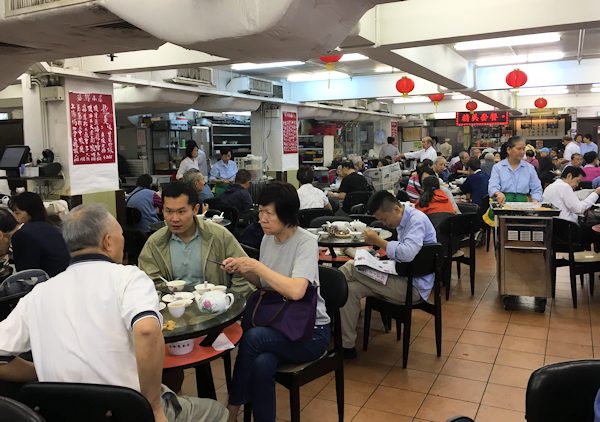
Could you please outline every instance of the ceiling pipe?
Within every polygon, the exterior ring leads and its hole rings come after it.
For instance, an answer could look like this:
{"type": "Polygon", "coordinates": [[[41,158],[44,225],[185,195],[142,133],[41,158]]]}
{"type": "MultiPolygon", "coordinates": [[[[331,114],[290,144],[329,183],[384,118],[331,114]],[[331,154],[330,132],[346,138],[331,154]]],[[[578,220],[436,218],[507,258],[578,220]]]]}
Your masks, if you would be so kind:
{"type": "Polygon", "coordinates": [[[577,53],[577,60],[580,65],[582,58],[583,60],[583,50],[585,35],[585,29],[580,29],[579,32],[578,46],[577,53]]]}

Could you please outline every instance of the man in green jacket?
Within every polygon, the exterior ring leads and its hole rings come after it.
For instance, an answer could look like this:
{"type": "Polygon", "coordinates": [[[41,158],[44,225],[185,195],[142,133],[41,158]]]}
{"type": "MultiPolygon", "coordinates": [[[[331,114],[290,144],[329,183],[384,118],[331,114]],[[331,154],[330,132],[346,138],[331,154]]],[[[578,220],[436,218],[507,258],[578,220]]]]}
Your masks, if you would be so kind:
{"type": "Polygon", "coordinates": [[[148,239],[138,259],[138,266],[156,283],[162,282],[160,276],[168,280],[185,280],[189,286],[206,281],[219,285],[227,285],[230,291],[248,296],[254,289],[253,285],[240,276],[234,276],[230,282],[229,277],[218,263],[229,257],[242,257],[246,255],[234,236],[225,228],[218,224],[204,220],[197,216],[199,207],[197,194],[188,186],[179,181],[166,186],[162,193],[163,210],[166,226],[155,233],[148,239]]]}

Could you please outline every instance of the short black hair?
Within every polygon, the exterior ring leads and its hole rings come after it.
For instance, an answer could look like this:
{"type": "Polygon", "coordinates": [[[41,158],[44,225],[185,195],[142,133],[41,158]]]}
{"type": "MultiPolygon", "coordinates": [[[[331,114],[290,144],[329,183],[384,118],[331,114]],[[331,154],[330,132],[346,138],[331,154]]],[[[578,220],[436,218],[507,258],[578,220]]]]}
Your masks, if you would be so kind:
{"type": "Polygon", "coordinates": [[[572,165],[568,165],[562,172],[561,176],[559,176],[563,179],[564,179],[570,174],[571,174],[573,178],[580,177],[585,177],[586,175],[585,171],[582,168],[573,166],[572,165]]]}
{"type": "Polygon", "coordinates": [[[311,184],[314,180],[314,171],[312,167],[313,166],[305,165],[301,165],[297,173],[297,179],[302,185],[307,184],[311,184]]]}
{"type": "Polygon", "coordinates": [[[391,136],[390,136],[388,137],[387,138],[387,143],[389,144],[393,144],[394,140],[395,142],[395,137],[391,136]]]}
{"type": "Polygon", "coordinates": [[[399,203],[395,196],[389,192],[385,190],[381,190],[376,192],[370,199],[367,204],[368,213],[372,215],[379,211],[387,212],[392,210],[395,205],[399,205],[399,203]]]}
{"type": "Polygon", "coordinates": [[[222,158],[223,156],[231,153],[232,155],[232,150],[233,149],[225,147],[227,148],[222,148],[221,147],[220,152],[222,158]]]}
{"type": "Polygon", "coordinates": [[[479,170],[481,167],[481,163],[479,159],[477,158],[472,158],[466,163],[467,168],[473,171],[479,170]]]}
{"type": "Polygon", "coordinates": [[[183,195],[188,196],[188,204],[194,207],[198,204],[198,200],[199,200],[197,192],[188,184],[179,181],[170,183],[162,189],[162,199],[164,204],[165,198],[177,198],[183,195]]]}
{"type": "Polygon", "coordinates": [[[534,151],[533,151],[529,149],[527,151],[526,149],[525,155],[528,157],[534,157],[535,155],[534,151]]]}
{"type": "Polygon", "coordinates": [[[583,157],[586,164],[591,164],[598,158],[598,154],[594,151],[589,151],[584,154],[583,157]]]}
{"type": "Polygon", "coordinates": [[[275,181],[265,185],[258,198],[258,205],[263,206],[273,204],[278,218],[283,224],[289,227],[295,227],[299,225],[299,215],[300,201],[296,189],[290,184],[286,182],[275,181]]]}
{"type": "Polygon", "coordinates": [[[423,174],[425,174],[425,173],[429,176],[435,175],[436,174],[432,167],[426,166],[422,166],[417,168],[417,172],[419,180],[419,184],[420,183],[422,182],[423,174]]]}
{"type": "Polygon", "coordinates": [[[37,194],[32,192],[24,192],[11,198],[10,208],[14,211],[17,207],[20,211],[25,211],[31,218],[31,222],[40,221],[47,222],[47,213],[41,197],[37,194]]]}
{"type": "Polygon", "coordinates": [[[341,163],[341,167],[344,168],[346,168],[355,169],[354,164],[352,161],[345,161],[341,163]]]}
{"type": "Polygon", "coordinates": [[[199,148],[198,147],[197,143],[193,140],[189,140],[186,142],[186,146],[185,153],[186,157],[191,158],[192,158],[192,153],[195,148],[199,148]]]}
{"type": "Polygon", "coordinates": [[[150,189],[153,181],[152,176],[148,174],[142,174],[137,178],[136,185],[143,188],[150,189]]]}
{"type": "Polygon", "coordinates": [[[379,162],[384,166],[390,165],[391,164],[391,160],[386,157],[387,158],[380,159],[379,162]]]}
{"type": "Polygon", "coordinates": [[[250,181],[251,179],[251,174],[248,170],[244,169],[240,169],[236,174],[234,183],[237,184],[244,184],[250,181]]]}
{"type": "Polygon", "coordinates": [[[591,140],[593,139],[591,134],[590,133],[586,133],[584,136],[584,138],[590,139],[591,140]]]}
{"type": "Polygon", "coordinates": [[[430,159],[426,159],[428,158],[424,159],[423,159],[420,164],[421,167],[431,167],[433,165],[433,161],[430,159]]]}
{"type": "Polygon", "coordinates": [[[13,213],[7,208],[2,207],[0,210],[0,231],[4,233],[8,233],[15,229],[18,223],[13,213]]]}

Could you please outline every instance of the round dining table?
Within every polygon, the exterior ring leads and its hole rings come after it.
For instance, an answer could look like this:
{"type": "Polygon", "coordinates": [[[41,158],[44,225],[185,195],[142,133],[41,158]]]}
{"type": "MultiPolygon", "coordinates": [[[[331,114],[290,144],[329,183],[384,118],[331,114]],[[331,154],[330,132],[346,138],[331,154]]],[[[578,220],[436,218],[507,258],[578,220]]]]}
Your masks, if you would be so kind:
{"type": "MultiPolygon", "coordinates": [[[[362,234],[358,236],[347,236],[341,237],[328,234],[330,235],[319,235],[318,240],[318,245],[322,247],[326,247],[330,250],[331,258],[338,258],[333,248],[341,248],[356,247],[369,246],[369,244],[365,242],[364,236],[362,234]]],[[[393,236],[390,231],[382,229],[379,233],[379,235],[384,241],[393,236]]]]}

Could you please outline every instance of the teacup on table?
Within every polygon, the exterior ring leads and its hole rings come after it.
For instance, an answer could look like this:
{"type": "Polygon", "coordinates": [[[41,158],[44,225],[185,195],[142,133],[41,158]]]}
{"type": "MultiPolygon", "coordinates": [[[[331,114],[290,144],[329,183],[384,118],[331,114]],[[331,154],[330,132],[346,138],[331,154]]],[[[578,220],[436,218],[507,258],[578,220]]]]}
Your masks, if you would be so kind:
{"type": "Polygon", "coordinates": [[[170,314],[175,318],[179,318],[184,314],[185,310],[192,302],[191,300],[178,300],[168,303],[167,306],[170,314]]]}
{"type": "Polygon", "coordinates": [[[166,282],[168,289],[172,292],[182,291],[186,284],[187,283],[183,280],[172,280],[174,281],[170,281],[166,282]]]}

